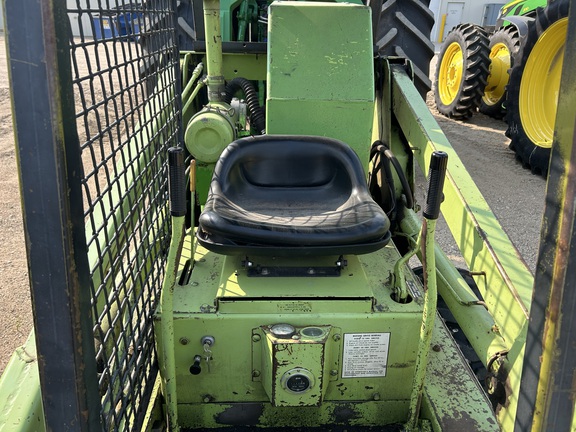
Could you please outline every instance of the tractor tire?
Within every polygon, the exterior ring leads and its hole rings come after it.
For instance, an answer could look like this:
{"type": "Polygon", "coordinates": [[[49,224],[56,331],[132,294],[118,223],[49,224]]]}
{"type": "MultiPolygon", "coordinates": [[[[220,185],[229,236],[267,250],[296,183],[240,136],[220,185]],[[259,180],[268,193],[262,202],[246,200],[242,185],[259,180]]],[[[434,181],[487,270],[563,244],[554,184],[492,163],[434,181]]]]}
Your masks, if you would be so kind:
{"type": "Polygon", "coordinates": [[[414,70],[414,81],[416,87],[424,99],[431,86],[431,82],[429,78],[429,65],[434,53],[434,47],[429,37],[434,21],[434,17],[428,6],[430,1],[422,0],[382,0],[370,2],[370,6],[377,10],[381,6],[379,16],[373,12],[374,36],[374,42],[378,53],[383,56],[394,56],[406,58],[412,62],[414,70]]]}
{"type": "Polygon", "coordinates": [[[536,9],[536,18],[529,28],[518,53],[518,60],[511,70],[508,88],[507,109],[506,118],[508,125],[506,134],[511,140],[509,147],[516,153],[517,159],[534,173],[545,177],[547,173],[554,132],[558,96],[563,62],[568,20],[569,0],[556,0],[545,7],[536,9]]]}
{"type": "MultiPolygon", "coordinates": [[[[146,77],[146,90],[148,95],[153,92],[157,82],[156,72],[162,68],[163,55],[161,55],[165,49],[174,43],[172,35],[167,30],[171,24],[172,18],[166,13],[156,11],[165,9],[165,0],[149,0],[144,3],[143,8],[145,17],[145,21],[140,35],[139,42],[142,48],[144,60],[140,68],[140,77],[146,77]]],[[[192,50],[193,44],[197,37],[195,29],[193,4],[193,0],[177,0],[176,43],[179,51],[192,50]]]]}
{"type": "Polygon", "coordinates": [[[460,24],[452,29],[445,39],[440,51],[436,68],[435,89],[435,101],[438,111],[447,117],[462,120],[469,119],[478,109],[487,83],[489,62],[488,38],[484,29],[474,24],[460,24]]]}
{"type": "Polygon", "coordinates": [[[502,119],[505,115],[506,87],[509,80],[509,71],[513,65],[520,46],[520,40],[517,28],[513,24],[498,30],[490,37],[489,48],[490,63],[488,80],[481,103],[479,110],[484,114],[497,119],[502,119]]]}

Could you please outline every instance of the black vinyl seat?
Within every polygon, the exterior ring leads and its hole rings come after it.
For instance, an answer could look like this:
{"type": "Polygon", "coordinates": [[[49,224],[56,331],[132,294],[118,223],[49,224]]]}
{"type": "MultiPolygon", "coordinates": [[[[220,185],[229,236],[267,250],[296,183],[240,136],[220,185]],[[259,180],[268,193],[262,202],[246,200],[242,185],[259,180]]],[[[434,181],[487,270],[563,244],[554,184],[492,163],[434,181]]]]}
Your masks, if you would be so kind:
{"type": "Polygon", "coordinates": [[[207,201],[199,219],[198,240],[206,248],[215,252],[228,255],[244,254],[285,256],[300,255],[361,254],[374,251],[386,245],[390,238],[389,228],[390,223],[385,213],[370,196],[360,160],[350,147],[339,141],[323,137],[303,136],[266,135],[240,139],[232,143],[225,149],[216,165],[207,201]]]}

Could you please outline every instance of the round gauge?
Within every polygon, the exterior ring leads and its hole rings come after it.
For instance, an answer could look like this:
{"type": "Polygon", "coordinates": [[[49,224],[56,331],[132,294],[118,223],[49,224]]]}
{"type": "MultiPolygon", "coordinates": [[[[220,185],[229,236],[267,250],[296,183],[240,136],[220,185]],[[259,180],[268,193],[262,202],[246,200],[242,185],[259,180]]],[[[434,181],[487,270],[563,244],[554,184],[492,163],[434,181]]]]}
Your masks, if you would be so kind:
{"type": "Polygon", "coordinates": [[[324,331],[322,328],[316,327],[306,327],[301,330],[300,333],[304,336],[312,338],[317,338],[324,335],[324,331]]]}
{"type": "Polygon", "coordinates": [[[295,329],[293,325],[282,323],[280,324],[273,325],[270,329],[270,331],[275,337],[283,339],[288,339],[292,337],[295,333],[295,329]]]}
{"type": "Polygon", "coordinates": [[[303,393],[309,390],[313,387],[314,382],[314,378],[311,372],[305,369],[301,368],[296,368],[289,371],[285,372],[281,379],[281,382],[284,389],[290,393],[299,394],[303,393]]]}
{"type": "Polygon", "coordinates": [[[310,381],[305,375],[296,374],[287,379],[286,384],[286,388],[291,391],[295,393],[300,393],[305,391],[310,388],[310,381]]]}

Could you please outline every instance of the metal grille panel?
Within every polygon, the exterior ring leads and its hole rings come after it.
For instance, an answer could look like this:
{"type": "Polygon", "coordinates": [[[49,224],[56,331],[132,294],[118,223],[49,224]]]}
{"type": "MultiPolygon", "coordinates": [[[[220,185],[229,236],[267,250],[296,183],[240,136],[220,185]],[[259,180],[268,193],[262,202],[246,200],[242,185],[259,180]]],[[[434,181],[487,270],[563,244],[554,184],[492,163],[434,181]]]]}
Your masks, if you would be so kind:
{"type": "Polygon", "coordinates": [[[179,132],[178,53],[174,43],[175,27],[174,2],[167,0],[154,0],[146,2],[91,0],[87,9],[86,2],[76,1],[76,9],[67,9],[73,34],[70,43],[77,129],[80,140],[83,173],[82,188],[91,281],[92,314],[101,406],[101,421],[105,430],[138,430],[157,375],[156,357],[152,327],[152,316],[158,301],[168,245],[170,229],[167,209],[166,152],[168,147],[177,145],[179,132]]]}

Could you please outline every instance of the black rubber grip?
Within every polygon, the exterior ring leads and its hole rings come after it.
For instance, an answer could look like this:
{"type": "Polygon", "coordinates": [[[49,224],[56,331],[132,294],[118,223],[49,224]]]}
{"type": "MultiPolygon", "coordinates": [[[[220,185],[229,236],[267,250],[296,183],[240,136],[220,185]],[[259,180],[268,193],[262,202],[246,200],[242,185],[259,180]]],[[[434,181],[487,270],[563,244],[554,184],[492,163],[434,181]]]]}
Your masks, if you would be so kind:
{"type": "Polygon", "coordinates": [[[181,147],[172,147],[168,149],[169,186],[170,208],[172,216],[186,216],[186,191],[185,176],[184,149],[181,147]]]}
{"type": "Polygon", "coordinates": [[[432,155],[430,165],[427,188],[427,193],[426,202],[423,213],[424,217],[428,219],[434,220],[438,218],[440,211],[440,205],[443,200],[443,189],[444,183],[448,160],[448,154],[442,151],[435,151],[432,155]]]}

